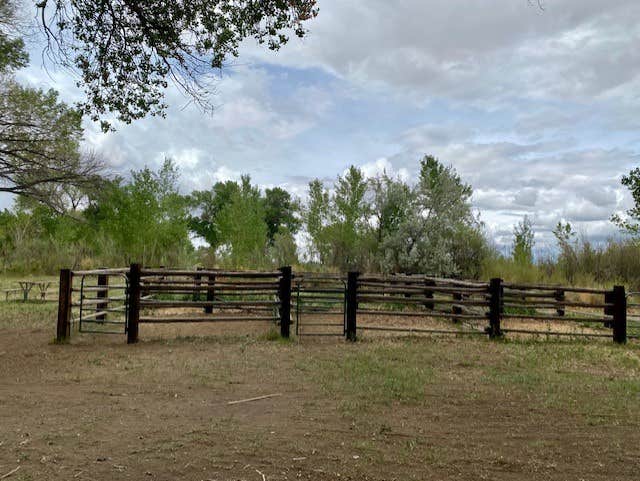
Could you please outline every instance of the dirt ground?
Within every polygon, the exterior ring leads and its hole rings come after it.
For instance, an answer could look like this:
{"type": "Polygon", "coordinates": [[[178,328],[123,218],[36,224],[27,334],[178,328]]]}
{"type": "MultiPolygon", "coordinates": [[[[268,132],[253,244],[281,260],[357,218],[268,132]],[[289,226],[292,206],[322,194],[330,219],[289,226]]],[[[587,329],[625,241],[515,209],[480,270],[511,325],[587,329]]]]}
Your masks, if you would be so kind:
{"type": "Polygon", "coordinates": [[[236,326],[141,326],[139,345],[125,345],[124,336],[76,336],[69,345],[54,345],[52,320],[40,323],[0,324],[0,477],[11,480],[321,480],[495,479],[506,480],[640,480],[640,349],[634,343],[621,348],[606,342],[492,342],[483,338],[429,337],[407,339],[366,337],[353,345],[334,338],[286,342],[259,335],[256,327],[243,332],[236,326]],[[232,405],[227,402],[272,394],[278,396],[232,405]]]}

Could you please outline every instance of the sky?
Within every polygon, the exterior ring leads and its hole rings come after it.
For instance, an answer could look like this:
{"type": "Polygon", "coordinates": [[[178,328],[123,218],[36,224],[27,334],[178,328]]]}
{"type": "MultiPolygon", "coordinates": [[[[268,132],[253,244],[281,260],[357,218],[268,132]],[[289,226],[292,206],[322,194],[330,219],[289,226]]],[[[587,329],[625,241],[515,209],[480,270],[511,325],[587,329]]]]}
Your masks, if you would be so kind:
{"type": "MultiPolygon", "coordinates": [[[[527,213],[534,221],[537,252],[553,251],[552,229],[559,220],[571,222],[578,231],[598,243],[618,234],[608,217],[631,207],[630,197],[619,178],[640,163],[640,2],[633,0],[544,0],[542,9],[526,0],[318,0],[319,16],[308,24],[309,34],[303,39],[294,38],[276,54],[247,40],[236,59],[216,75],[212,115],[201,111],[173,86],[167,92],[169,107],[166,118],[145,118],[106,134],[88,120],[83,147],[97,152],[107,161],[110,171],[123,174],[143,166],[158,167],[166,155],[174,158],[182,171],[181,190],[206,189],[219,180],[235,179],[247,172],[261,187],[281,186],[304,198],[308,182],[315,177],[331,182],[351,165],[359,166],[369,176],[383,171],[412,180],[416,177],[421,157],[429,153],[455,168],[474,189],[473,204],[496,246],[509,246],[514,225],[527,213]]],[[[66,71],[43,67],[38,44],[33,44],[31,65],[18,74],[23,83],[59,90],[62,98],[70,102],[83,98],[66,71]]]]}

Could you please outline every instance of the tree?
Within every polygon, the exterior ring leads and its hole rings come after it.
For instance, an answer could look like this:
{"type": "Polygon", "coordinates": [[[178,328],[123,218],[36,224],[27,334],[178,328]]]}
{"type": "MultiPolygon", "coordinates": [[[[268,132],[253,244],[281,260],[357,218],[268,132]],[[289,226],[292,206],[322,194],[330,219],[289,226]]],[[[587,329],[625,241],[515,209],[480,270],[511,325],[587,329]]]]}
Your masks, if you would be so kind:
{"type": "Polygon", "coordinates": [[[90,224],[97,233],[93,238],[95,249],[104,258],[111,256],[111,262],[118,263],[140,262],[147,265],[179,265],[193,249],[188,236],[188,202],[179,192],[177,186],[179,172],[171,159],[166,159],[161,168],[156,173],[147,167],[137,171],[132,171],[130,182],[124,183],[122,179],[116,179],[94,196],[85,214],[90,224]]]}
{"type": "Polygon", "coordinates": [[[397,231],[402,222],[408,217],[412,204],[411,188],[404,182],[399,179],[392,179],[385,172],[382,175],[368,180],[373,194],[372,208],[372,213],[376,228],[376,238],[379,244],[391,233],[397,231]]]}
{"type": "Polygon", "coordinates": [[[352,165],[343,176],[338,176],[335,185],[335,193],[331,195],[320,180],[316,179],[309,184],[309,198],[307,207],[304,212],[304,218],[311,241],[311,250],[319,259],[321,263],[330,265],[343,270],[359,268],[364,268],[371,251],[371,246],[367,245],[370,230],[369,219],[369,209],[366,197],[368,186],[361,171],[352,165]]]}
{"type": "Polygon", "coordinates": [[[221,68],[227,58],[237,56],[241,42],[250,36],[275,51],[288,41],[287,32],[293,30],[298,37],[305,36],[304,22],[317,15],[315,0],[177,0],[170,2],[151,0],[143,2],[135,0],[43,0],[36,4],[43,29],[47,36],[50,54],[55,62],[79,73],[78,84],[84,88],[87,98],[81,105],[82,111],[94,120],[100,120],[105,130],[111,127],[104,117],[112,112],[119,120],[127,123],[147,115],[161,115],[165,112],[164,93],[170,79],[202,105],[207,106],[205,83],[211,68],[221,68]]]}
{"type": "Polygon", "coordinates": [[[0,76],[12,70],[15,70],[26,66],[28,61],[28,56],[24,48],[24,41],[20,38],[11,33],[16,31],[15,27],[16,19],[16,7],[15,2],[8,0],[0,0],[0,76]]]}
{"type": "Polygon", "coordinates": [[[626,211],[626,218],[624,218],[618,214],[613,214],[611,217],[611,221],[623,231],[634,236],[638,236],[640,233],[640,168],[635,168],[629,172],[629,174],[622,177],[621,182],[622,185],[628,188],[632,196],[634,206],[630,209],[626,211]]]}
{"type": "Polygon", "coordinates": [[[533,265],[533,255],[534,237],[533,224],[530,218],[526,214],[522,221],[518,222],[514,228],[514,236],[512,254],[513,259],[517,264],[525,266],[533,265]]]}
{"type": "Polygon", "coordinates": [[[28,196],[50,206],[59,212],[64,211],[66,206],[61,204],[60,189],[68,187],[93,188],[99,183],[102,164],[96,157],[89,155],[82,156],[79,151],[79,143],[82,135],[81,116],[79,112],[58,101],[57,93],[53,90],[43,91],[20,86],[14,80],[0,84],[0,177],[2,181],[0,191],[28,196]]]}
{"type": "Polygon", "coordinates": [[[310,238],[310,249],[312,257],[316,256],[321,263],[327,263],[329,248],[325,229],[329,221],[329,214],[330,206],[329,194],[320,179],[315,179],[309,183],[308,201],[306,208],[303,212],[307,232],[310,238]]]}
{"type": "Polygon", "coordinates": [[[250,176],[242,176],[240,189],[232,194],[230,201],[220,212],[218,224],[220,229],[221,244],[227,247],[228,259],[233,267],[255,268],[264,262],[267,244],[267,225],[265,221],[264,208],[259,189],[251,185],[250,176]]]}
{"type": "Polygon", "coordinates": [[[281,231],[287,231],[291,234],[297,233],[300,226],[300,220],[296,217],[300,207],[297,202],[293,200],[290,194],[279,186],[274,188],[265,190],[264,203],[265,219],[267,226],[267,232],[270,244],[273,244],[277,233],[281,231]]]}
{"type": "MultiPolygon", "coordinates": [[[[467,252],[463,257],[457,257],[455,247],[463,245],[462,238],[469,235],[473,232],[476,239],[482,239],[479,223],[472,213],[470,201],[472,190],[470,186],[464,182],[452,167],[443,165],[436,157],[427,155],[420,161],[420,172],[417,184],[412,188],[406,200],[406,210],[399,215],[392,229],[383,237],[381,251],[383,256],[380,262],[385,271],[400,271],[410,273],[428,273],[436,275],[462,275],[468,266],[457,264],[456,259],[475,259],[479,266],[482,255],[480,251],[475,256],[467,252]]],[[[478,242],[465,244],[477,247],[478,242]]],[[[467,271],[474,272],[478,269],[470,267],[467,271]]]]}
{"type": "Polygon", "coordinates": [[[201,237],[208,243],[210,247],[214,250],[220,245],[222,239],[219,224],[219,216],[223,209],[231,202],[232,196],[236,194],[240,188],[237,182],[233,181],[228,181],[224,182],[217,182],[209,191],[195,191],[190,194],[189,199],[190,207],[197,212],[189,216],[189,227],[192,232],[201,237]]]}
{"type": "Polygon", "coordinates": [[[12,79],[14,70],[25,66],[28,59],[22,40],[11,36],[15,14],[14,4],[5,0],[0,0],[0,191],[31,197],[61,212],[66,208],[59,193],[68,187],[86,188],[95,184],[98,180],[102,165],[94,156],[82,156],[79,152],[79,144],[82,134],[81,113],[59,101],[55,90],[44,91],[21,86],[12,79]]]}
{"type": "Polygon", "coordinates": [[[579,267],[577,243],[576,238],[576,234],[570,223],[564,223],[560,220],[552,232],[558,243],[560,250],[558,261],[558,265],[563,272],[568,281],[573,285],[579,267]]]}

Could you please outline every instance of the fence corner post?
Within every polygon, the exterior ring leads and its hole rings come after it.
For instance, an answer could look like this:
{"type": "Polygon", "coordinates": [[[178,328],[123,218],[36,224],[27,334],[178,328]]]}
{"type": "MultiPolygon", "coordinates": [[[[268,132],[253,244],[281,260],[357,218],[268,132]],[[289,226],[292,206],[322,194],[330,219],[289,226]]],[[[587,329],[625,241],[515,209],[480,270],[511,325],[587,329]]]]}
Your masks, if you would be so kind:
{"type": "Polygon", "coordinates": [[[279,289],[280,307],[280,332],[282,338],[290,338],[291,308],[291,294],[292,274],[292,270],[291,266],[286,266],[279,269],[281,273],[279,289]]]}
{"type": "Polygon", "coordinates": [[[501,278],[493,278],[490,280],[489,291],[490,296],[489,307],[489,337],[493,339],[501,337],[502,333],[500,324],[501,320],[502,296],[503,291],[502,280],[501,278]]]}
{"type": "Polygon", "coordinates": [[[359,272],[349,272],[347,282],[346,316],[346,336],[347,340],[354,342],[357,338],[357,292],[359,272]]]}
{"type": "Polygon", "coordinates": [[[72,302],[72,271],[69,269],[61,269],[60,273],[59,294],[56,342],[64,342],[70,337],[71,331],[70,323],[72,302]]]}
{"type": "Polygon", "coordinates": [[[128,311],[129,311],[127,329],[127,343],[132,344],[138,342],[140,308],[140,297],[141,291],[140,287],[141,271],[141,265],[137,263],[132,263],[127,277],[129,282],[128,311]]]}
{"type": "Polygon", "coordinates": [[[613,291],[613,299],[614,303],[613,312],[613,341],[616,343],[623,344],[627,342],[627,305],[625,287],[623,286],[614,286],[613,291]]]}
{"type": "Polygon", "coordinates": [[[109,276],[105,274],[101,274],[97,276],[97,284],[99,289],[105,289],[96,291],[96,297],[99,299],[105,299],[105,302],[97,305],[96,308],[97,311],[105,310],[105,312],[96,316],[96,321],[103,321],[103,322],[107,320],[107,310],[109,306],[109,302],[108,300],[109,294],[108,290],[109,280],[109,276]]]}
{"type": "Polygon", "coordinates": [[[213,304],[215,301],[215,286],[216,276],[211,274],[207,275],[207,284],[206,299],[207,303],[212,303],[208,304],[204,307],[204,312],[207,314],[213,314],[213,304]]]}
{"type": "Polygon", "coordinates": [[[557,289],[554,293],[554,300],[558,303],[558,307],[556,310],[557,315],[562,317],[566,315],[565,314],[564,303],[566,299],[565,296],[565,291],[561,289],[557,289]]]}

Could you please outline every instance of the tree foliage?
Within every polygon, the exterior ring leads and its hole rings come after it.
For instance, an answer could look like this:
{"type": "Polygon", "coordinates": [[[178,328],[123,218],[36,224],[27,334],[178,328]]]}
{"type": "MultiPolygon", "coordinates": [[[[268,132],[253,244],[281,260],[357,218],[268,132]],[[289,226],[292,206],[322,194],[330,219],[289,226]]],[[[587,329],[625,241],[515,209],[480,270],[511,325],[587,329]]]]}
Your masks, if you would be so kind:
{"type": "Polygon", "coordinates": [[[0,0],[0,191],[23,195],[37,200],[60,212],[65,211],[64,201],[69,199],[65,194],[71,188],[95,188],[102,165],[93,155],[80,155],[79,144],[82,136],[81,113],[58,100],[58,95],[54,90],[44,91],[20,85],[13,78],[13,70],[25,66],[28,58],[21,39],[14,36],[15,5],[5,0],[0,0]]]}
{"type": "Polygon", "coordinates": [[[534,238],[533,223],[529,216],[525,215],[522,221],[518,222],[514,228],[514,236],[512,252],[513,259],[517,264],[524,265],[531,265],[533,262],[533,254],[534,238]]]}
{"type": "Polygon", "coordinates": [[[82,104],[82,111],[94,120],[101,120],[105,131],[110,126],[105,117],[110,114],[127,123],[145,116],[163,114],[166,106],[162,100],[170,78],[202,105],[207,105],[206,92],[203,88],[211,68],[221,68],[227,58],[237,56],[241,42],[250,37],[274,51],[286,43],[291,29],[299,38],[305,35],[304,22],[317,15],[315,0],[176,0],[170,2],[155,0],[142,2],[135,0],[43,0],[37,4],[42,26],[49,40],[49,49],[55,61],[78,72],[80,86],[84,88],[88,99],[82,104]]]}
{"type": "Polygon", "coordinates": [[[149,265],[175,265],[180,263],[187,253],[193,249],[188,236],[188,202],[178,191],[178,172],[172,160],[167,158],[161,168],[156,173],[147,167],[131,173],[132,180],[125,184],[122,179],[116,179],[94,197],[85,215],[89,223],[97,234],[93,238],[93,243],[97,251],[118,264],[127,263],[134,261],[149,265]]]}
{"type": "Polygon", "coordinates": [[[399,179],[392,179],[386,173],[367,181],[358,169],[351,167],[336,183],[335,193],[331,194],[318,179],[309,184],[309,198],[305,214],[305,222],[313,253],[321,263],[335,266],[342,270],[355,268],[391,272],[425,273],[456,275],[477,275],[486,249],[480,224],[472,213],[470,201],[472,190],[451,167],[445,166],[432,156],[425,156],[420,163],[420,174],[416,185],[411,186],[399,179]]]}
{"type": "Polygon", "coordinates": [[[640,234],[640,168],[635,168],[629,172],[629,174],[622,177],[621,182],[623,186],[627,187],[631,194],[633,200],[634,206],[630,209],[626,211],[626,217],[623,217],[618,214],[613,214],[610,220],[622,230],[632,235],[637,236],[640,234]]]}

